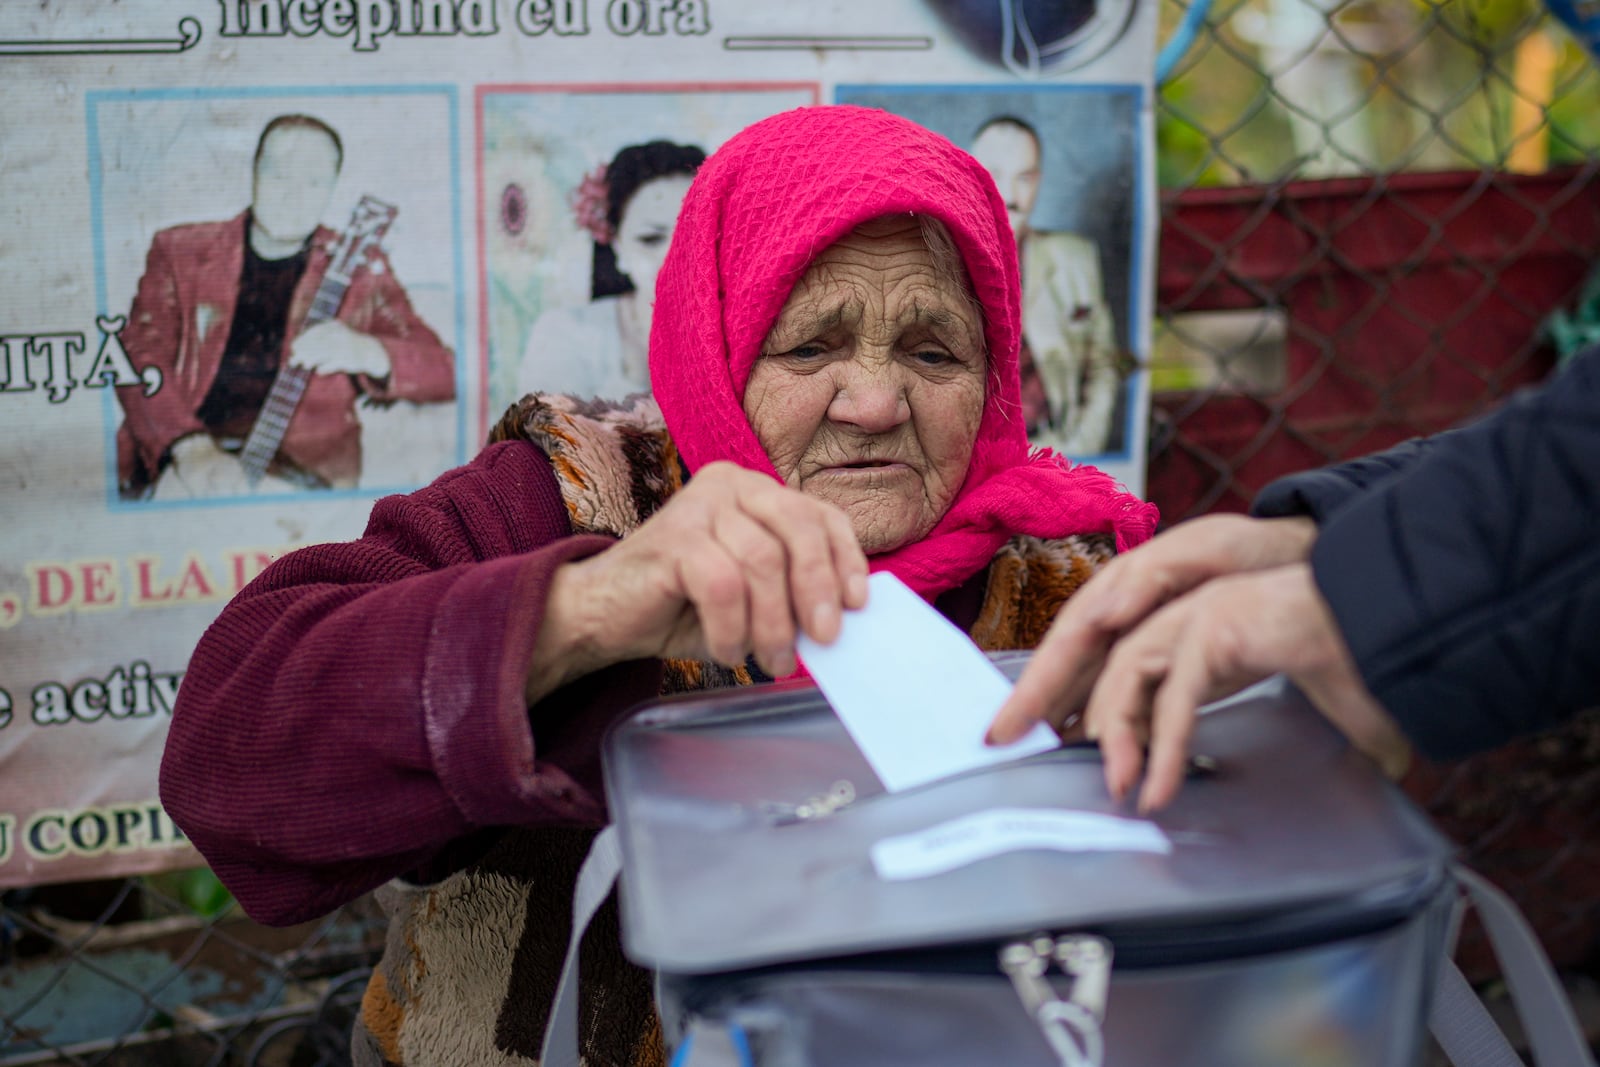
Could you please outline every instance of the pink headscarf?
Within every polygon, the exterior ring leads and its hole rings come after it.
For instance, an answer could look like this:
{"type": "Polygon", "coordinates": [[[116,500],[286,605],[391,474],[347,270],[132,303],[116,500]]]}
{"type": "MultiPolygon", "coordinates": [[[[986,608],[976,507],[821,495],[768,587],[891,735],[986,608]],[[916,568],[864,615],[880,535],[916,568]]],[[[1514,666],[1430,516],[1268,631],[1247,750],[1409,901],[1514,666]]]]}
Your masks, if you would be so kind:
{"type": "Polygon", "coordinates": [[[702,165],[685,200],[670,249],[659,275],[650,342],[651,385],[669,431],[691,473],[714,460],[727,460],[778,477],[741,407],[744,389],[762,344],[797,281],[817,254],[867,220],[888,214],[925,213],[949,228],[984,314],[989,366],[985,405],[966,478],[949,509],[924,539],[870,558],[872,570],[890,570],[927,599],[956,586],[987,565],[1002,544],[1017,533],[1049,538],[1092,532],[1114,533],[1119,551],[1148,539],[1156,524],[1157,512],[1094,467],[1074,466],[1050,450],[1030,451],[1020,410],[1018,260],[1003,201],[982,165],[942,137],[888,112],[852,106],[799,108],[758,122],[733,137],[702,165]]]}

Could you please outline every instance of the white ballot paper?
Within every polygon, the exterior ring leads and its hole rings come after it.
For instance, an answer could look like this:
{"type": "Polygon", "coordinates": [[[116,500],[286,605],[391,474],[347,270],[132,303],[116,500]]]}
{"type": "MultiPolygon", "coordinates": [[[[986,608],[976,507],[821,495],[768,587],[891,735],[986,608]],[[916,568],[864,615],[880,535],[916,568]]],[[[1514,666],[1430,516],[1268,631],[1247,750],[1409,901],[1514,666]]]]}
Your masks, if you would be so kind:
{"type": "Polygon", "coordinates": [[[966,770],[1001,763],[1059,747],[1059,738],[1042,723],[1013,745],[994,749],[983,743],[987,728],[1011,689],[1011,683],[961,631],[890,573],[880,572],[869,577],[869,599],[865,609],[845,612],[840,637],[826,647],[802,635],[796,647],[805,665],[884,785],[891,792],[918,786],[966,770]]]}

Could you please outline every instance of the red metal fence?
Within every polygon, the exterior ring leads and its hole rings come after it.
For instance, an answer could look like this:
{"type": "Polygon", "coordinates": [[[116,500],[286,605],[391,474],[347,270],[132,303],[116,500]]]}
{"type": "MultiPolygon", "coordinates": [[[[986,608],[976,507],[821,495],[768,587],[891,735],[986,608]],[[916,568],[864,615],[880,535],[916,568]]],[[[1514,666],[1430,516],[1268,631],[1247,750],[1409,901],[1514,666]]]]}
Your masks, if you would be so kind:
{"type": "Polygon", "coordinates": [[[1540,326],[1552,311],[1570,305],[1600,252],[1600,161],[1530,175],[1472,171],[1375,176],[1173,191],[1164,201],[1157,290],[1159,313],[1168,319],[1198,311],[1265,309],[1282,311],[1288,324],[1283,387],[1270,393],[1231,389],[1225,380],[1201,391],[1159,393],[1154,400],[1148,487],[1168,522],[1212,510],[1241,510],[1271,478],[1445,428],[1483,410],[1510,390],[1544,376],[1554,359],[1540,326]]]}

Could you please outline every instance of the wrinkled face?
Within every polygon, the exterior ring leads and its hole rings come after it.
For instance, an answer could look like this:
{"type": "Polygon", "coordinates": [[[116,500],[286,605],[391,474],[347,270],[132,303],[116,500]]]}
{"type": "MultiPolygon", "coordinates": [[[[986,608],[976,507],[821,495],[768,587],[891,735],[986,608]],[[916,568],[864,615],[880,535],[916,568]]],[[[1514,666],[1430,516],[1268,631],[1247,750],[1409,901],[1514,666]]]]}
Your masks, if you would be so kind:
{"type": "Polygon", "coordinates": [[[314,128],[285,125],[268,135],[255,168],[252,207],[253,223],[276,241],[296,243],[309,237],[320,221],[336,185],[339,171],[339,153],[332,140],[323,132],[314,128]]]}
{"type": "Polygon", "coordinates": [[[844,509],[866,553],[886,552],[924,537],[946,512],[965,479],[984,406],[986,369],[980,315],[957,281],[938,271],[914,217],[896,216],[870,221],[822,252],[795,286],[764,343],[747,382],[742,407],[774,467],[786,484],[844,509]]]}
{"type": "Polygon", "coordinates": [[[629,277],[638,293],[653,302],[657,277],[671,241],[679,211],[692,180],[689,175],[671,175],[652,180],[640,186],[624,206],[613,245],[618,268],[629,277]]]}
{"type": "Polygon", "coordinates": [[[999,121],[984,128],[973,142],[971,154],[991,174],[1005,203],[1013,233],[1019,237],[1023,233],[1037,198],[1040,180],[1040,146],[1031,132],[1013,122],[999,121]]]}

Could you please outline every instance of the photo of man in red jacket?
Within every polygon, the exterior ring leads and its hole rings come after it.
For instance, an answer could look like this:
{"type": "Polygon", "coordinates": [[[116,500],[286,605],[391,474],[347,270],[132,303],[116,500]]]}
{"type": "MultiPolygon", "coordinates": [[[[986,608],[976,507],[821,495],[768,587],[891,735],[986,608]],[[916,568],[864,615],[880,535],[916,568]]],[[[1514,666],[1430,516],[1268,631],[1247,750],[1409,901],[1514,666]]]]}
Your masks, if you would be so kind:
{"type": "Polygon", "coordinates": [[[119,494],[129,500],[227,497],[253,491],[237,458],[280,369],[288,363],[314,372],[259,488],[289,489],[354,488],[362,471],[360,407],[364,404],[453,402],[456,390],[453,353],[416,313],[383,253],[374,247],[350,276],[334,316],[306,327],[312,303],[328,274],[336,233],[321,223],[343,165],[343,144],[333,127],[309,115],[285,114],[268,121],[256,145],[251,206],[233,219],[177,225],[156,233],[120,340],[135,365],[159,367],[164,384],[148,398],[135,386],[117,390],[124,417],[117,434],[119,494]]]}

